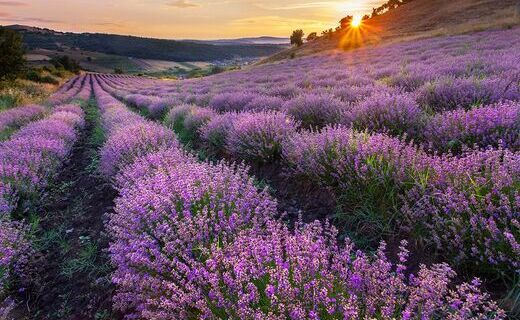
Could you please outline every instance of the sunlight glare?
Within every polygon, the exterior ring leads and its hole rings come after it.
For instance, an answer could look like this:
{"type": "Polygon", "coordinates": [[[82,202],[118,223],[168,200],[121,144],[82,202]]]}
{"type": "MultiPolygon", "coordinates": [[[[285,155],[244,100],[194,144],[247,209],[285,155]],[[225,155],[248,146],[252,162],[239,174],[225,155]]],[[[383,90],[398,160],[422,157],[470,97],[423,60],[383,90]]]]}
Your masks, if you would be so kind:
{"type": "Polygon", "coordinates": [[[361,26],[362,21],[362,17],[358,15],[356,16],[354,16],[351,22],[351,26],[355,28],[357,28],[361,26]]]}

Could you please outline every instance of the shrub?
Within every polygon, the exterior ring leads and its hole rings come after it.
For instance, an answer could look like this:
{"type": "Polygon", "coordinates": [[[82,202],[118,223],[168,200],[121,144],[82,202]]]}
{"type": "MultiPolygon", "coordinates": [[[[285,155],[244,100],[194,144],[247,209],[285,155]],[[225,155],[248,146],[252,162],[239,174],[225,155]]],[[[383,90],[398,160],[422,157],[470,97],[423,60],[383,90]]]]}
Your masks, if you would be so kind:
{"type": "Polygon", "coordinates": [[[412,96],[405,94],[398,94],[376,93],[357,104],[353,105],[351,109],[344,114],[343,119],[343,123],[356,129],[363,130],[386,132],[393,135],[400,135],[406,133],[414,134],[420,128],[424,115],[412,96]]]}
{"type": "Polygon", "coordinates": [[[50,62],[55,68],[59,69],[63,69],[77,74],[81,71],[81,67],[77,61],[70,57],[66,55],[62,55],[64,56],[56,56],[51,58],[50,62]]]}
{"type": "Polygon", "coordinates": [[[77,137],[75,129],[79,128],[83,123],[83,117],[79,117],[74,113],[69,114],[73,117],[62,120],[64,116],[70,113],[58,112],[47,118],[32,123],[24,127],[13,135],[9,140],[0,144],[0,182],[10,185],[19,196],[30,196],[36,191],[44,187],[51,176],[69,153],[73,144],[77,137]]]}
{"type": "Polygon", "coordinates": [[[36,105],[27,105],[14,108],[4,111],[0,113],[0,131],[6,130],[9,127],[20,127],[25,124],[29,122],[37,119],[42,117],[46,113],[46,108],[42,106],[36,105]]]}
{"type": "Polygon", "coordinates": [[[40,82],[41,78],[40,79],[40,75],[37,71],[33,70],[29,70],[26,74],[26,79],[35,82],[40,82]]]}
{"type": "Polygon", "coordinates": [[[174,166],[164,166],[154,174],[139,180],[135,187],[123,191],[121,197],[116,200],[115,213],[110,217],[109,229],[115,237],[110,247],[112,261],[117,268],[113,275],[112,280],[118,287],[115,297],[115,306],[128,314],[143,318],[153,318],[161,314],[168,318],[177,314],[181,318],[185,318],[197,301],[199,290],[193,283],[198,265],[207,259],[208,249],[212,244],[227,242],[236,235],[239,230],[261,224],[276,213],[276,203],[264,192],[258,192],[247,172],[247,168],[229,166],[223,163],[214,166],[203,163],[184,162],[174,166]],[[167,305],[161,302],[168,301],[167,305]]]}
{"type": "Polygon", "coordinates": [[[263,163],[274,162],[280,158],[282,149],[282,144],[294,134],[299,124],[290,117],[285,114],[277,112],[259,112],[257,113],[243,113],[238,115],[235,119],[228,135],[227,143],[226,147],[230,154],[239,159],[263,163]]]}
{"type": "Polygon", "coordinates": [[[484,147],[491,146],[496,147],[500,146],[508,148],[513,151],[520,149],[520,104],[516,102],[506,102],[474,109],[468,111],[464,110],[460,110],[450,111],[438,114],[430,119],[424,131],[424,141],[431,143],[436,150],[445,151],[460,152],[462,145],[484,147]]]}
{"type": "Polygon", "coordinates": [[[199,128],[206,124],[207,122],[211,121],[211,119],[218,115],[211,109],[207,108],[203,108],[195,107],[185,116],[183,125],[186,130],[193,133],[195,135],[197,135],[199,128]]]}
{"type": "Polygon", "coordinates": [[[149,106],[148,104],[148,110],[151,116],[156,119],[160,119],[169,108],[173,108],[181,104],[180,100],[175,98],[159,98],[154,101],[153,100],[149,106]]]}
{"type": "Polygon", "coordinates": [[[284,100],[278,97],[274,96],[270,96],[260,95],[251,100],[244,108],[244,110],[249,111],[257,111],[280,110],[284,102],[284,100]]]}
{"type": "Polygon", "coordinates": [[[253,93],[241,92],[232,92],[230,93],[223,93],[215,95],[209,102],[209,106],[213,109],[218,112],[241,111],[257,96],[253,93]]]}
{"type": "Polygon", "coordinates": [[[282,108],[282,111],[300,121],[305,128],[322,127],[328,124],[338,123],[341,113],[344,109],[344,107],[340,100],[337,99],[331,95],[325,94],[304,94],[286,102],[282,108]]]}
{"type": "Polygon", "coordinates": [[[520,180],[520,154],[504,150],[486,150],[472,152],[459,158],[448,156],[441,159],[435,169],[436,177],[423,184],[418,184],[406,193],[403,211],[413,225],[424,228],[429,232],[428,239],[443,254],[459,263],[471,263],[477,265],[480,272],[484,273],[494,269],[502,277],[513,277],[520,266],[520,222],[517,214],[520,210],[519,192],[520,180]]]}
{"type": "Polygon", "coordinates": [[[41,77],[39,81],[39,82],[44,83],[52,84],[54,85],[58,85],[60,83],[59,80],[49,75],[44,75],[46,76],[41,77]]]}
{"type": "Polygon", "coordinates": [[[202,141],[204,148],[212,154],[221,154],[225,150],[229,134],[232,128],[234,122],[238,115],[239,114],[231,112],[229,113],[222,114],[214,117],[208,122],[199,129],[199,135],[202,141]]]}
{"type": "Polygon", "coordinates": [[[14,191],[9,184],[3,183],[0,186],[0,218],[2,217],[6,217],[11,213],[14,208],[15,200],[14,191]]]}
{"type": "MultiPolygon", "coordinates": [[[[206,260],[204,272],[198,272],[203,299],[197,299],[194,312],[202,318],[226,318],[247,319],[251,318],[294,319],[387,319],[444,318],[463,319],[470,315],[487,319],[503,319],[505,315],[494,302],[489,302],[489,295],[480,292],[478,279],[455,286],[454,281],[455,273],[445,264],[437,264],[428,268],[422,264],[416,275],[405,276],[405,269],[408,253],[403,242],[400,248],[398,265],[393,265],[385,256],[385,243],[381,244],[375,256],[370,256],[356,250],[348,240],[344,245],[336,245],[336,231],[329,226],[318,223],[297,226],[293,233],[277,222],[271,222],[265,231],[254,229],[244,231],[228,246],[214,246],[211,257],[206,260]]],[[[179,315],[173,311],[170,316],[179,315]]]]}
{"type": "Polygon", "coordinates": [[[428,162],[422,151],[396,138],[392,138],[382,134],[368,135],[343,127],[327,127],[317,132],[302,132],[293,136],[284,144],[283,155],[289,167],[289,174],[331,190],[341,210],[337,217],[354,231],[353,237],[358,232],[367,240],[380,238],[383,233],[396,233],[396,213],[401,204],[401,198],[414,182],[428,172],[428,162]]]}
{"type": "Polygon", "coordinates": [[[453,110],[460,107],[466,109],[470,109],[475,106],[492,103],[507,99],[512,100],[518,100],[520,97],[520,90],[517,85],[514,85],[515,80],[495,78],[488,78],[481,80],[474,78],[446,78],[425,84],[418,92],[418,102],[436,112],[441,111],[453,110]]]}
{"type": "Polygon", "coordinates": [[[177,166],[186,163],[195,163],[196,161],[194,156],[176,147],[167,148],[159,148],[156,152],[152,152],[136,159],[133,163],[117,174],[114,180],[114,184],[121,194],[127,190],[129,190],[139,183],[140,180],[153,176],[166,167],[170,168],[172,170],[177,166]]]}
{"type": "Polygon", "coordinates": [[[31,252],[27,232],[27,228],[20,223],[12,222],[7,218],[0,216],[0,242],[3,246],[0,246],[0,319],[10,319],[9,314],[14,309],[15,305],[14,301],[8,296],[8,290],[10,283],[10,276],[22,277],[23,273],[23,269],[31,252]]]}
{"type": "Polygon", "coordinates": [[[121,128],[111,134],[101,151],[101,160],[100,169],[103,174],[110,177],[119,172],[125,167],[131,164],[137,158],[156,151],[160,148],[165,147],[174,147],[178,145],[175,134],[169,130],[160,126],[142,120],[142,122],[137,122],[121,128]]]}

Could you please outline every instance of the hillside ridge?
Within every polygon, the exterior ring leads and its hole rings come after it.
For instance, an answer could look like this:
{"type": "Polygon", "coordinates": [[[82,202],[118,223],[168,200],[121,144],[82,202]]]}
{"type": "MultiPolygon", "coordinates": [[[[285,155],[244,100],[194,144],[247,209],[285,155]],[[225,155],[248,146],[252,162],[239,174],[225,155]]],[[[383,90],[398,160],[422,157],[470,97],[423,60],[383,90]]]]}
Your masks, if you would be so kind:
{"type": "MultiPolygon", "coordinates": [[[[353,47],[411,40],[436,36],[460,34],[497,28],[505,28],[520,25],[520,2],[516,0],[455,0],[415,0],[397,8],[365,21],[356,36],[361,42],[353,44],[348,37],[355,31],[348,29],[341,30],[327,37],[323,36],[315,40],[304,44],[298,48],[294,47],[275,54],[260,63],[267,63],[274,62],[286,59],[316,54],[327,51],[348,49],[353,47]]],[[[319,30],[304,30],[308,33],[319,30]]]]}

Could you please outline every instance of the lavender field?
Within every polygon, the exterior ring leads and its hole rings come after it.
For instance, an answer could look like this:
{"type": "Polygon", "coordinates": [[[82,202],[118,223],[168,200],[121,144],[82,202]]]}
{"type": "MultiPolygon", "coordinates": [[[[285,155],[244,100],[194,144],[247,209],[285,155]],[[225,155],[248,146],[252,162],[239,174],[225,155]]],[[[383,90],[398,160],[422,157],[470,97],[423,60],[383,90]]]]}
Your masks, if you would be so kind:
{"type": "Polygon", "coordinates": [[[515,28],[356,49],[257,66],[200,79],[168,81],[133,76],[86,73],[73,79],[52,96],[46,106],[25,106],[0,113],[0,133],[9,130],[0,144],[0,294],[0,319],[7,319],[24,295],[17,288],[30,288],[36,248],[28,215],[63,167],[70,165],[74,147],[89,125],[96,127],[87,134],[100,138],[92,156],[91,173],[115,190],[113,209],[98,213],[108,240],[110,302],[114,311],[108,318],[145,319],[507,319],[520,315],[520,29],[515,28]]]}

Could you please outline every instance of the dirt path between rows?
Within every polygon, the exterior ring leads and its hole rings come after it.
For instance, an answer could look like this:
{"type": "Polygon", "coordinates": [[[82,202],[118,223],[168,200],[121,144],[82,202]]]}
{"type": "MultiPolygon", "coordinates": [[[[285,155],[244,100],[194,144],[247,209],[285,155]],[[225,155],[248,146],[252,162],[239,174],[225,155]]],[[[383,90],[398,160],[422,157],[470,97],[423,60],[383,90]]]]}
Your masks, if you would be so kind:
{"type": "Polygon", "coordinates": [[[110,241],[103,228],[108,213],[112,212],[113,203],[116,193],[105,180],[96,174],[96,157],[101,142],[94,137],[99,131],[97,107],[91,103],[85,109],[87,113],[87,123],[76,144],[70,158],[44,196],[39,214],[39,227],[35,234],[35,246],[37,250],[32,263],[31,281],[20,294],[22,301],[15,314],[15,319],[119,319],[119,315],[113,313],[111,300],[114,288],[110,280],[111,268],[106,250],[110,241]]]}

